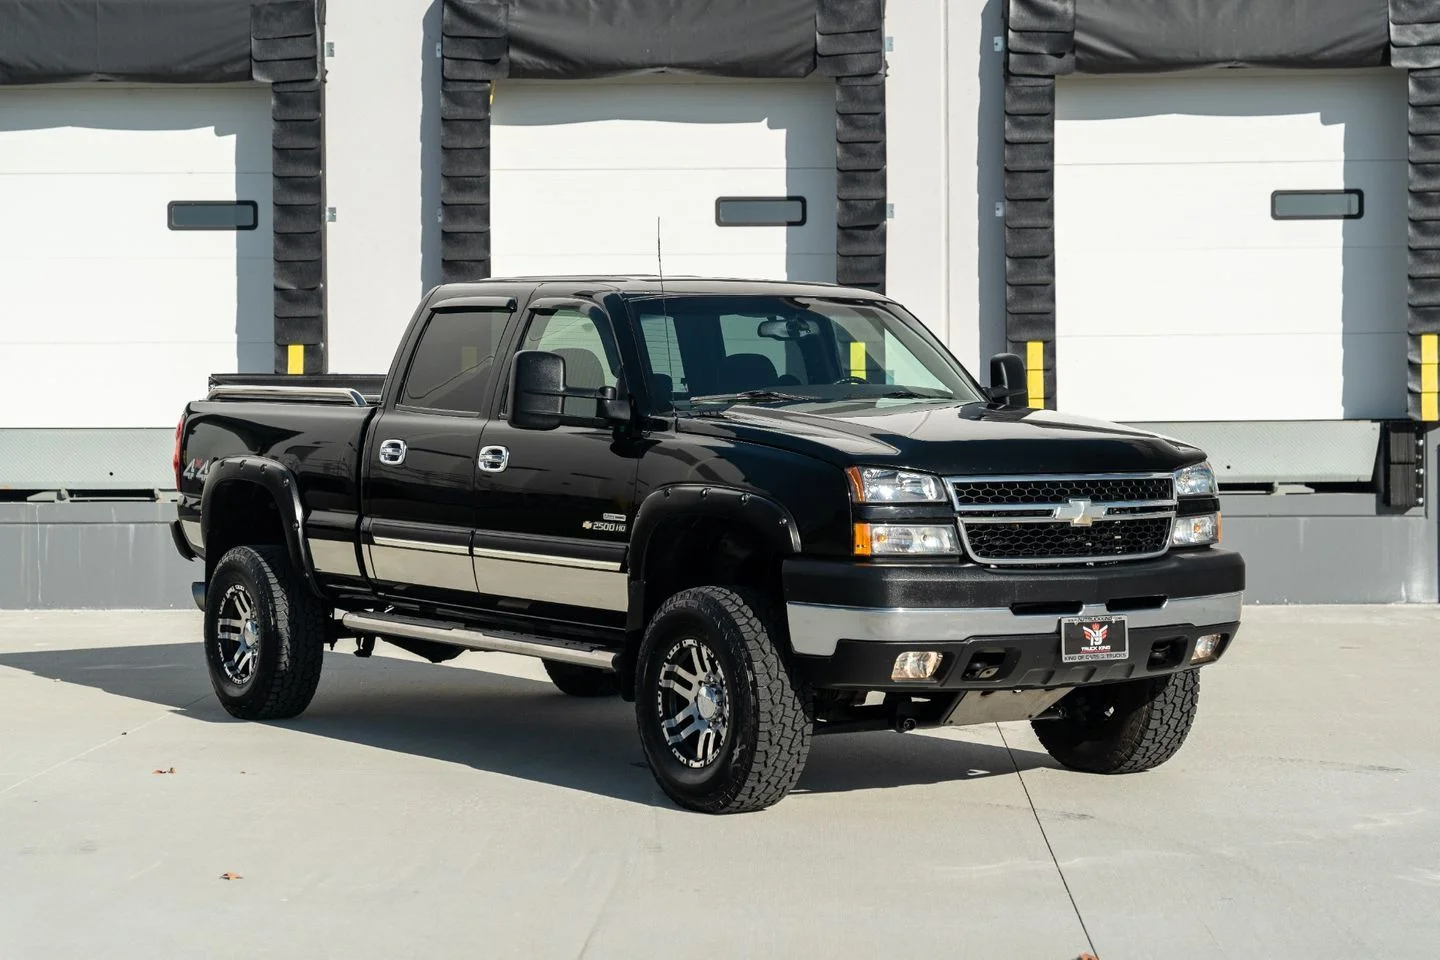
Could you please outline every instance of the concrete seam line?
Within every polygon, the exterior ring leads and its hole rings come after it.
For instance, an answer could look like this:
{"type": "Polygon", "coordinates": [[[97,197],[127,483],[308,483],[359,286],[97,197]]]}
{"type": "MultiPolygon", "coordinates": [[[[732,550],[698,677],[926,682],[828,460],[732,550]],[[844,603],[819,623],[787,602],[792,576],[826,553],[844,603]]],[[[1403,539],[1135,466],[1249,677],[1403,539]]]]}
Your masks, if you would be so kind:
{"type": "Polygon", "coordinates": [[[1090,953],[1098,955],[1094,944],[1069,884],[1059,864],[1047,833],[1039,816],[1029,790],[1011,748],[999,723],[995,723],[995,727],[1009,756],[1038,828],[1067,895],[1086,940],[1090,953]]]}

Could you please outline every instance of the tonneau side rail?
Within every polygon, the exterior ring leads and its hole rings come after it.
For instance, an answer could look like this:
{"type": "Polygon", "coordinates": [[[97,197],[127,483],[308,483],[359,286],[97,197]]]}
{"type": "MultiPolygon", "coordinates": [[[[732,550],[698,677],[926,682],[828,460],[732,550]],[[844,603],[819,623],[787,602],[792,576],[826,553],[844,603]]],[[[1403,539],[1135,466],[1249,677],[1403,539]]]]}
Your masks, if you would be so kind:
{"type": "Polygon", "coordinates": [[[361,406],[366,406],[370,404],[365,396],[353,388],[331,387],[262,385],[223,385],[212,387],[207,396],[208,400],[245,400],[306,401],[361,406]]]}

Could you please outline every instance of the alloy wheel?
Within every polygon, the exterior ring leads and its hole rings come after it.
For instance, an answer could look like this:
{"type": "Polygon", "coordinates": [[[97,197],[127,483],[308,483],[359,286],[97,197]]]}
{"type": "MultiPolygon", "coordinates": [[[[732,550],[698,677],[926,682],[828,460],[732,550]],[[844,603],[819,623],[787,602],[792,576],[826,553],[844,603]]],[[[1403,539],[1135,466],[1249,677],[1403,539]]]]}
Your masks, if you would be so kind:
{"type": "Polygon", "coordinates": [[[656,696],[656,707],[662,734],[671,752],[678,761],[691,768],[703,768],[714,762],[721,754],[726,744],[731,719],[730,696],[726,676],[713,651],[699,639],[687,637],[676,642],[667,652],[661,665],[656,696]]]}

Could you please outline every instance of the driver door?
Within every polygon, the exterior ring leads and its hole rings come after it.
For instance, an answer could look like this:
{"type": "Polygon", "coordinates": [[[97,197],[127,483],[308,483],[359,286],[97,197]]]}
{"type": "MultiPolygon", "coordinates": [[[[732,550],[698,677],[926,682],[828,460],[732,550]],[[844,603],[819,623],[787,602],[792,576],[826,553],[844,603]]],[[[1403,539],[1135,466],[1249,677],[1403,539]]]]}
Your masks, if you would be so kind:
{"type": "MultiPolygon", "coordinates": [[[[596,401],[577,397],[565,399],[561,424],[553,430],[518,429],[507,421],[508,378],[495,405],[501,409],[484,427],[477,478],[477,519],[473,545],[475,578],[480,593],[507,599],[506,606],[536,616],[571,617],[577,610],[623,612],[628,607],[628,586],[624,566],[635,505],[638,445],[613,425],[596,416],[596,401]]],[[[587,301],[553,298],[534,301],[526,316],[514,350],[541,350],[559,354],[565,361],[566,387],[592,390],[609,385],[624,393],[625,373],[611,320],[600,307],[587,301]]]]}

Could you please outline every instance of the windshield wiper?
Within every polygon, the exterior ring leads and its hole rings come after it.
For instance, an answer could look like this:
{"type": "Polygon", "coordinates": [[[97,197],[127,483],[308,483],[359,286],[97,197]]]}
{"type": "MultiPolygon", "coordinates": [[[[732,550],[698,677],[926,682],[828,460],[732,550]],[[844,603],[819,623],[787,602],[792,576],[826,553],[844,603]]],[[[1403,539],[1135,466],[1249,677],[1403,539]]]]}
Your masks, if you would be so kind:
{"type": "Polygon", "coordinates": [[[924,394],[914,391],[901,389],[877,394],[861,394],[846,396],[845,400],[897,399],[953,400],[953,397],[939,396],[932,394],[924,394]]]}
{"type": "Polygon", "coordinates": [[[817,398],[810,396],[804,396],[767,389],[757,389],[731,393],[689,397],[690,403],[719,402],[759,402],[782,401],[812,401],[817,398]]]}

